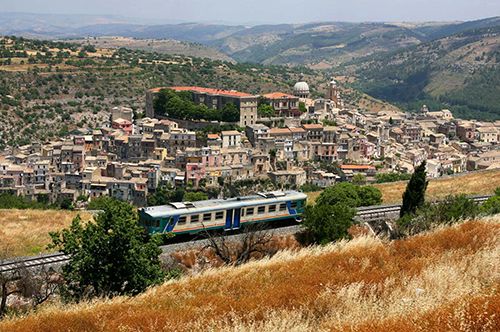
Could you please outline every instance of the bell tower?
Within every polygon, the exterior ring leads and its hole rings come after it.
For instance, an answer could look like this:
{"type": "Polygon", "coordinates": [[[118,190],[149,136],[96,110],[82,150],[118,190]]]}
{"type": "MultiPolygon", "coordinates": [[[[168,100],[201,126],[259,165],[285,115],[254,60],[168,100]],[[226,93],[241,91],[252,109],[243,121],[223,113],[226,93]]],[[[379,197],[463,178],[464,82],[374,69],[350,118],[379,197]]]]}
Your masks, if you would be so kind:
{"type": "Polygon", "coordinates": [[[329,89],[328,98],[333,101],[335,109],[336,108],[341,108],[341,103],[340,94],[337,83],[334,79],[332,79],[329,84],[329,89]]]}

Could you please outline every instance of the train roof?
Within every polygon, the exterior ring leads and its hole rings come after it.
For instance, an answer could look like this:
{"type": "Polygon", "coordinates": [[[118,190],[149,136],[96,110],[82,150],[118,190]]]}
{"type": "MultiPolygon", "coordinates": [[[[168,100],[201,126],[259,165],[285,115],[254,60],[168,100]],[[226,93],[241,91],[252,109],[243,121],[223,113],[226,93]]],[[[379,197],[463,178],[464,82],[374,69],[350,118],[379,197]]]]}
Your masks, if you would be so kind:
{"type": "Polygon", "coordinates": [[[166,217],[182,214],[190,214],[238,208],[250,206],[269,204],[276,202],[285,202],[291,200],[299,200],[306,199],[307,195],[297,191],[274,191],[276,192],[260,193],[256,195],[225,199],[216,199],[192,202],[172,203],[166,205],[142,208],[141,212],[153,218],[166,217]]]}

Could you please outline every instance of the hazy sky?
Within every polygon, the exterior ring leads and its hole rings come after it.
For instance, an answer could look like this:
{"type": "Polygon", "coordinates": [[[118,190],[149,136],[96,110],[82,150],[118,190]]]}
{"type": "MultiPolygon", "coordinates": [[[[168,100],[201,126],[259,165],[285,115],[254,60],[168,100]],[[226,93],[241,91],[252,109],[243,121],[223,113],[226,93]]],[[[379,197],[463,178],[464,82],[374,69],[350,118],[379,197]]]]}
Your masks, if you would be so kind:
{"type": "Polygon", "coordinates": [[[176,21],[218,22],[237,23],[278,23],[324,21],[418,21],[465,20],[482,18],[500,15],[500,0],[77,0],[0,0],[0,12],[21,12],[44,13],[73,14],[106,14],[159,20],[166,23],[176,21]]]}

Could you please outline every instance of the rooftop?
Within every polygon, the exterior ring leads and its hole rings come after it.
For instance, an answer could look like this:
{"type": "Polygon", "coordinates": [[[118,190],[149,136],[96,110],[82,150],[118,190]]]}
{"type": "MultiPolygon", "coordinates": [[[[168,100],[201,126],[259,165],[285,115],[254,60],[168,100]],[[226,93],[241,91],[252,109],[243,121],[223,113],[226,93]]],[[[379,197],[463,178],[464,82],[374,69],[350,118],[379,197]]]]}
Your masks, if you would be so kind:
{"type": "Polygon", "coordinates": [[[375,167],[371,165],[342,165],[341,168],[343,170],[370,170],[375,169],[375,167]]]}
{"type": "Polygon", "coordinates": [[[224,136],[239,135],[241,135],[241,133],[235,130],[230,130],[232,131],[223,131],[220,133],[224,136]]]}
{"type": "Polygon", "coordinates": [[[189,91],[193,92],[210,94],[215,95],[220,95],[232,97],[253,97],[253,95],[246,93],[241,92],[234,90],[226,90],[209,88],[193,86],[175,86],[169,88],[178,92],[181,91],[189,91]]]}
{"type": "Polygon", "coordinates": [[[272,128],[269,130],[269,134],[273,135],[274,134],[290,134],[291,132],[289,128],[272,128]]]}
{"type": "Polygon", "coordinates": [[[314,129],[322,129],[324,128],[323,125],[319,124],[305,124],[304,123],[303,128],[307,130],[314,129]]]}
{"type": "Polygon", "coordinates": [[[275,92],[271,93],[265,94],[262,96],[267,99],[297,99],[297,97],[292,95],[280,92],[275,92]]]}

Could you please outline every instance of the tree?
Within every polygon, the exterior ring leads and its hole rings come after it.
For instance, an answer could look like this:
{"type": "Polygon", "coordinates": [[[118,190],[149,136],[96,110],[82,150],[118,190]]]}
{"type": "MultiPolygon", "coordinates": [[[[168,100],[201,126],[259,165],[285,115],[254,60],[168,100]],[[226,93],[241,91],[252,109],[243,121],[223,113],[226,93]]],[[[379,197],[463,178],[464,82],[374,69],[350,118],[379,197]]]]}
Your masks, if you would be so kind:
{"type": "Polygon", "coordinates": [[[301,113],[303,113],[307,112],[307,110],[306,106],[304,102],[299,102],[299,109],[301,113]]]}
{"type": "Polygon", "coordinates": [[[317,204],[314,206],[307,206],[305,214],[304,225],[312,236],[314,242],[324,244],[348,237],[348,230],[353,224],[353,218],[355,217],[356,213],[355,209],[343,203],[338,203],[334,205],[325,205],[317,204]]]}
{"type": "Polygon", "coordinates": [[[500,213],[500,197],[497,193],[497,195],[490,197],[486,202],[485,201],[481,207],[481,211],[485,214],[491,215],[492,214],[496,214],[500,213]]]}
{"type": "Polygon", "coordinates": [[[275,115],[275,111],[273,107],[271,105],[267,104],[260,104],[258,108],[258,116],[263,118],[267,118],[272,117],[275,115]]]}
{"type": "Polygon", "coordinates": [[[372,186],[357,186],[351,183],[343,182],[327,188],[322,192],[316,201],[316,204],[323,205],[334,205],[338,203],[344,204],[350,207],[355,207],[375,205],[382,203],[382,195],[379,189],[372,186]]]}
{"type": "Polygon", "coordinates": [[[366,176],[360,173],[358,173],[354,175],[352,179],[352,183],[356,185],[362,185],[366,184],[366,176]]]}
{"type": "Polygon", "coordinates": [[[183,200],[186,201],[192,202],[206,200],[208,199],[208,195],[206,193],[197,191],[199,192],[186,192],[184,195],[183,200]]]}
{"type": "Polygon", "coordinates": [[[400,218],[408,214],[414,214],[417,210],[420,207],[424,204],[425,200],[425,193],[427,188],[428,182],[426,179],[426,161],[423,161],[415,170],[409,182],[403,195],[403,200],[402,207],[400,213],[400,218]]]}
{"type": "Polygon", "coordinates": [[[316,205],[330,205],[332,206],[338,203],[341,203],[351,207],[357,207],[361,205],[361,201],[355,186],[352,183],[343,182],[327,188],[320,194],[320,195],[316,201],[316,205]]]}
{"type": "Polygon", "coordinates": [[[152,206],[165,205],[172,202],[178,202],[182,201],[185,194],[184,189],[180,188],[173,188],[169,186],[159,186],[155,192],[148,195],[147,198],[148,206],[152,206]]]}
{"type": "Polygon", "coordinates": [[[221,114],[222,118],[220,119],[225,122],[239,122],[240,120],[240,112],[236,106],[236,105],[232,103],[227,103],[223,108],[221,114]]]}
{"type": "Polygon", "coordinates": [[[382,203],[382,195],[381,191],[377,188],[372,186],[362,186],[357,188],[358,194],[360,198],[361,202],[361,206],[367,206],[378,205],[382,203]]]}
{"type": "Polygon", "coordinates": [[[426,203],[417,209],[414,214],[406,214],[397,221],[399,234],[404,236],[414,235],[424,231],[426,231],[437,225],[448,225],[463,219],[470,219],[476,217],[480,211],[478,204],[464,195],[459,195],[455,196],[448,196],[442,201],[435,203],[426,203]]]}
{"type": "Polygon", "coordinates": [[[240,265],[247,262],[256,255],[261,257],[266,256],[272,256],[277,251],[269,246],[273,238],[273,233],[267,230],[261,225],[249,225],[244,227],[244,233],[236,239],[230,239],[226,234],[218,235],[205,231],[205,236],[207,239],[208,244],[201,249],[202,252],[207,249],[211,249],[215,256],[225,264],[230,265],[240,265]]]}
{"type": "Polygon", "coordinates": [[[127,203],[111,199],[101,201],[101,211],[94,220],[83,224],[79,216],[74,219],[70,227],[59,232],[50,233],[53,242],[50,248],[55,248],[70,256],[70,260],[63,268],[63,276],[66,281],[64,291],[68,299],[79,300],[96,296],[134,295],[143,291],[149,286],[160,283],[163,279],[164,275],[160,266],[159,255],[161,251],[158,247],[159,239],[146,234],[143,228],[139,226],[137,213],[133,206],[127,203]]]}

